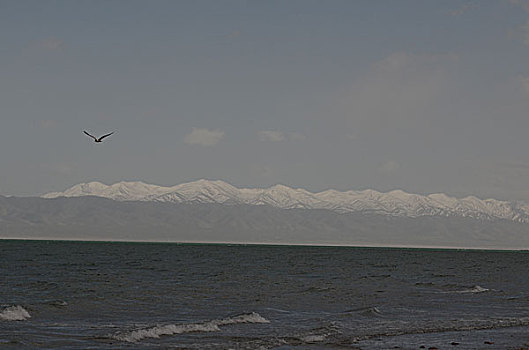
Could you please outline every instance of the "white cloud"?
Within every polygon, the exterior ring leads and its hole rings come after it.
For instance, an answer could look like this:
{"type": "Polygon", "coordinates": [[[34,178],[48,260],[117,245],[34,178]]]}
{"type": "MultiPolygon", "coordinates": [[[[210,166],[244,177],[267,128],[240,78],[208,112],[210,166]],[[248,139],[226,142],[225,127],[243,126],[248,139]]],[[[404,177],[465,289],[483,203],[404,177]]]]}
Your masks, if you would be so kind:
{"type": "Polygon", "coordinates": [[[192,128],[192,132],[185,136],[184,141],[189,144],[194,144],[204,146],[212,146],[216,144],[223,138],[225,133],[220,130],[210,130],[202,128],[192,128]]]}
{"type": "Polygon", "coordinates": [[[259,137],[261,141],[280,142],[284,140],[285,140],[285,136],[283,132],[274,130],[268,130],[264,131],[259,131],[259,137]]]}
{"type": "Polygon", "coordinates": [[[275,130],[266,130],[258,132],[260,141],[279,142],[287,140],[302,140],[306,138],[304,134],[297,132],[286,132],[275,130]]]}

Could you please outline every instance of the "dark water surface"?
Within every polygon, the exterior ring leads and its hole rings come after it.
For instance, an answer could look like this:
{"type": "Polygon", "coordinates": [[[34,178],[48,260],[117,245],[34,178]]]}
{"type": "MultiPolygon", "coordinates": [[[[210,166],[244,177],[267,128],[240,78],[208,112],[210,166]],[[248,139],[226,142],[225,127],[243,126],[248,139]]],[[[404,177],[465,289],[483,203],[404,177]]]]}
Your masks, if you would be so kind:
{"type": "Polygon", "coordinates": [[[124,243],[106,243],[0,240],[0,348],[127,349],[169,348],[182,349],[379,349],[434,347],[441,349],[517,349],[529,346],[529,252],[511,252],[365,248],[124,243]]]}

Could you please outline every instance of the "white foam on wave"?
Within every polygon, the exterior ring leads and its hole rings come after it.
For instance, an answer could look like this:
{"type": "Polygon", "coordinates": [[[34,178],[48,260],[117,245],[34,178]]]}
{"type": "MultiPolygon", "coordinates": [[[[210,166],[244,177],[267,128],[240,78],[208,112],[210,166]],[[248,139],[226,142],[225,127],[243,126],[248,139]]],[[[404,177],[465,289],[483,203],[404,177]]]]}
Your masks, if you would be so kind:
{"type": "Polygon", "coordinates": [[[450,294],[474,294],[487,292],[491,291],[490,289],[482,287],[478,285],[474,285],[474,286],[459,290],[443,291],[437,293],[450,294]]]}
{"type": "Polygon", "coordinates": [[[235,316],[217,320],[213,320],[205,322],[175,325],[175,324],[157,326],[121,333],[116,334],[112,336],[115,339],[128,342],[136,342],[146,338],[158,338],[161,336],[197,332],[211,332],[220,331],[219,326],[246,323],[269,323],[269,321],[258,314],[259,313],[252,312],[252,313],[235,316]]]}
{"type": "Polygon", "coordinates": [[[26,320],[31,317],[31,316],[28,311],[21,306],[17,305],[13,306],[11,306],[7,307],[0,311],[0,320],[11,321],[22,321],[26,320]]]}
{"type": "Polygon", "coordinates": [[[489,291],[489,289],[481,287],[482,286],[476,285],[472,287],[471,288],[460,291],[457,292],[459,293],[480,293],[489,291]]]}

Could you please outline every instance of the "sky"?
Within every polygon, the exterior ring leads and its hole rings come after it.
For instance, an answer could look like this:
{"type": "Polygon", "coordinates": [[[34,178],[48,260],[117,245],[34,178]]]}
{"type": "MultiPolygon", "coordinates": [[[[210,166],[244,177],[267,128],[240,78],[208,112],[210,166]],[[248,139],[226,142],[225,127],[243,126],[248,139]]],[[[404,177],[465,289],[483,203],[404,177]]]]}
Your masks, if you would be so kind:
{"type": "Polygon", "coordinates": [[[167,186],[204,178],[224,180],[238,187],[267,187],[278,183],[315,192],[328,189],[389,191],[394,189],[423,194],[443,192],[452,195],[529,201],[529,0],[468,1],[444,0],[361,1],[338,0],[236,1],[51,1],[0,0],[0,195],[32,196],[65,189],[80,182],[98,181],[109,184],[121,181],[138,181],[167,186]],[[114,134],[98,145],[82,133],[84,129],[98,136],[115,130],[114,134]]]}

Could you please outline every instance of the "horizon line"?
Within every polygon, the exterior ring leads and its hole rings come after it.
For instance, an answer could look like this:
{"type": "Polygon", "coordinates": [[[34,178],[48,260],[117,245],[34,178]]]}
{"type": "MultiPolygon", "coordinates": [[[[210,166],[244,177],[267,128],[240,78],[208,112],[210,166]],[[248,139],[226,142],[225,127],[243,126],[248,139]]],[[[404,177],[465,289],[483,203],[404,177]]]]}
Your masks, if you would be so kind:
{"type": "Polygon", "coordinates": [[[487,251],[510,252],[529,252],[529,247],[522,248],[518,247],[473,247],[451,246],[421,245],[381,244],[372,243],[358,244],[319,243],[299,243],[291,242],[287,243],[275,242],[268,242],[218,241],[188,241],[137,240],[117,239],[113,240],[103,239],[79,239],[75,238],[33,237],[26,238],[14,237],[0,237],[0,242],[3,241],[55,242],[97,243],[137,243],[160,244],[189,245],[203,245],[242,246],[292,247],[349,248],[368,248],[415,250],[437,250],[460,251],[487,251]]]}

